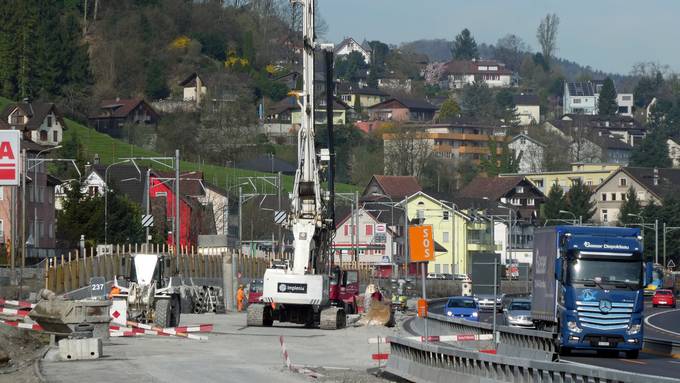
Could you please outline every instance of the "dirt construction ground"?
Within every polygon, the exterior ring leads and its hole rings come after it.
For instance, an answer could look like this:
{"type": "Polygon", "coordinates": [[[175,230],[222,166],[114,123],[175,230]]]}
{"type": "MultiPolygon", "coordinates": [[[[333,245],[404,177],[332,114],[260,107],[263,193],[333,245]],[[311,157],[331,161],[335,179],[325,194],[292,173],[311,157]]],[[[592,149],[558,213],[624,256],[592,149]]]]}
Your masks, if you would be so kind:
{"type": "MultiPolygon", "coordinates": [[[[130,338],[114,338],[104,346],[104,358],[91,361],[55,361],[53,349],[40,364],[40,371],[48,382],[74,382],[95,381],[99,383],[116,382],[239,382],[268,383],[277,382],[363,382],[367,383],[393,381],[393,378],[376,377],[377,363],[371,359],[371,354],[379,352],[376,344],[368,344],[369,337],[396,335],[400,332],[399,327],[368,326],[354,327],[333,331],[310,329],[288,325],[275,325],[269,328],[249,328],[245,326],[245,313],[233,314],[191,314],[182,316],[182,325],[214,323],[214,330],[207,341],[201,341],[171,337],[145,336],[130,338]],[[303,367],[301,372],[290,372],[284,366],[279,339],[282,335],[293,365],[303,367]]],[[[382,344],[380,352],[385,352],[386,346],[382,344]]]]}

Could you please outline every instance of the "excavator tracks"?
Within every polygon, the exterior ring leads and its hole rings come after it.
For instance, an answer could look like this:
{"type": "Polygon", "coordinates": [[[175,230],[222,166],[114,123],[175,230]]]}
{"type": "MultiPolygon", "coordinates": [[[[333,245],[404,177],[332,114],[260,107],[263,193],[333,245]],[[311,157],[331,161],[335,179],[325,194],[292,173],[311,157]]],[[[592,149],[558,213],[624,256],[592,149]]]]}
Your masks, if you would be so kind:
{"type": "Polygon", "coordinates": [[[343,308],[335,307],[331,307],[321,311],[320,316],[320,329],[329,330],[341,329],[346,327],[346,316],[345,312],[343,308]]]}

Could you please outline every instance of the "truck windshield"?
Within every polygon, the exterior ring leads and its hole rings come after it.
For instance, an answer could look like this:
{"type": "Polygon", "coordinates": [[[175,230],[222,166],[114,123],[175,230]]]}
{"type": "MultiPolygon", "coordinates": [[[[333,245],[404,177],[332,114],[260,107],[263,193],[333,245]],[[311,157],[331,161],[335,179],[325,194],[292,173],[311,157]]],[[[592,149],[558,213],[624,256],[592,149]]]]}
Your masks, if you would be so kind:
{"type": "Polygon", "coordinates": [[[600,260],[576,259],[570,262],[568,269],[569,277],[569,282],[574,283],[601,287],[606,283],[607,288],[611,288],[611,284],[616,288],[639,289],[641,285],[642,269],[642,263],[639,261],[614,261],[600,260]]]}

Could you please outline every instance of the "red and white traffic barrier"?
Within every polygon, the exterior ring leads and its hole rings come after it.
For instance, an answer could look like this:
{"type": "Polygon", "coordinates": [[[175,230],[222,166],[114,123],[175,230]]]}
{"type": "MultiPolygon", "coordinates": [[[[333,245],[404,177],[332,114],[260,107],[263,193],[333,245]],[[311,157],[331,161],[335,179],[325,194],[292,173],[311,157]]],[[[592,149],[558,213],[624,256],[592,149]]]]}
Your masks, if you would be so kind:
{"type": "MultiPolygon", "coordinates": [[[[460,334],[458,335],[452,335],[430,336],[420,336],[404,337],[404,339],[412,340],[422,342],[450,342],[473,341],[477,341],[492,340],[494,335],[490,334],[475,335],[473,334],[460,334]]],[[[389,342],[387,338],[381,337],[375,338],[369,338],[368,341],[369,344],[388,344],[389,342]]]]}
{"type": "Polygon", "coordinates": [[[291,361],[287,350],[285,345],[284,338],[283,336],[280,336],[280,341],[281,351],[284,361],[285,366],[290,370],[292,371],[293,369],[291,361]]]}
{"type": "Polygon", "coordinates": [[[4,298],[0,297],[0,306],[12,306],[22,308],[34,308],[35,304],[28,301],[16,300],[7,300],[4,298]]]}
{"type": "Polygon", "coordinates": [[[114,325],[110,325],[109,330],[110,334],[113,333],[132,333],[144,335],[172,336],[169,334],[160,332],[152,330],[130,327],[125,327],[114,325]]]}
{"type": "Polygon", "coordinates": [[[174,329],[176,328],[162,328],[157,326],[153,326],[136,322],[131,321],[127,321],[126,325],[133,327],[149,330],[159,333],[159,335],[173,335],[178,337],[182,337],[190,339],[201,340],[206,340],[209,338],[202,336],[188,333],[184,332],[179,332],[174,329]]]}
{"type": "Polygon", "coordinates": [[[2,307],[0,307],[0,314],[9,315],[21,316],[23,317],[27,316],[30,311],[19,309],[10,309],[2,307]]]}
{"type": "Polygon", "coordinates": [[[110,331],[109,336],[112,337],[130,337],[143,336],[146,334],[129,331],[110,331]]]}
{"type": "Polygon", "coordinates": [[[26,323],[17,321],[1,320],[0,319],[0,323],[1,323],[8,326],[26,329],[37,331],[44,331],[44,330],[39,324],[35,323],[26,323]]]}
{"type": "MultiPolygon", "coordinates": [[[[201,325],[191,326],[179,326],[174,328],[170,328],[170,330],[174,330],[174,331],[182,333],[199,332],[205,333],[214,331],[213,330],[213,325],[211,324],[199,324],[201,325]]],[[[162,330],[165,331],[166,329],[162,330]]]]}

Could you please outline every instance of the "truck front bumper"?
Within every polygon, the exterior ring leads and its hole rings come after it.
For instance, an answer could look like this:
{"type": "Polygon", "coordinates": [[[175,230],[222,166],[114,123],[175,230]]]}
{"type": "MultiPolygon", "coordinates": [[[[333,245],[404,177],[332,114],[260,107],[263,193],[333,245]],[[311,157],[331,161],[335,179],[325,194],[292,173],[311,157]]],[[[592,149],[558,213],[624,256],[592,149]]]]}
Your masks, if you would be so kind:
{"type": "Polygon", "coordinates": [[[564,340],[564,346],[574,349],[600,349],[604,350],[608,349],[625,350],[638,350],[642,348],[643,337],[641,332],[632,336],[625,333],[620,334],[589,333],[585,332],[578,334],[570,332],[564,340]]]}

